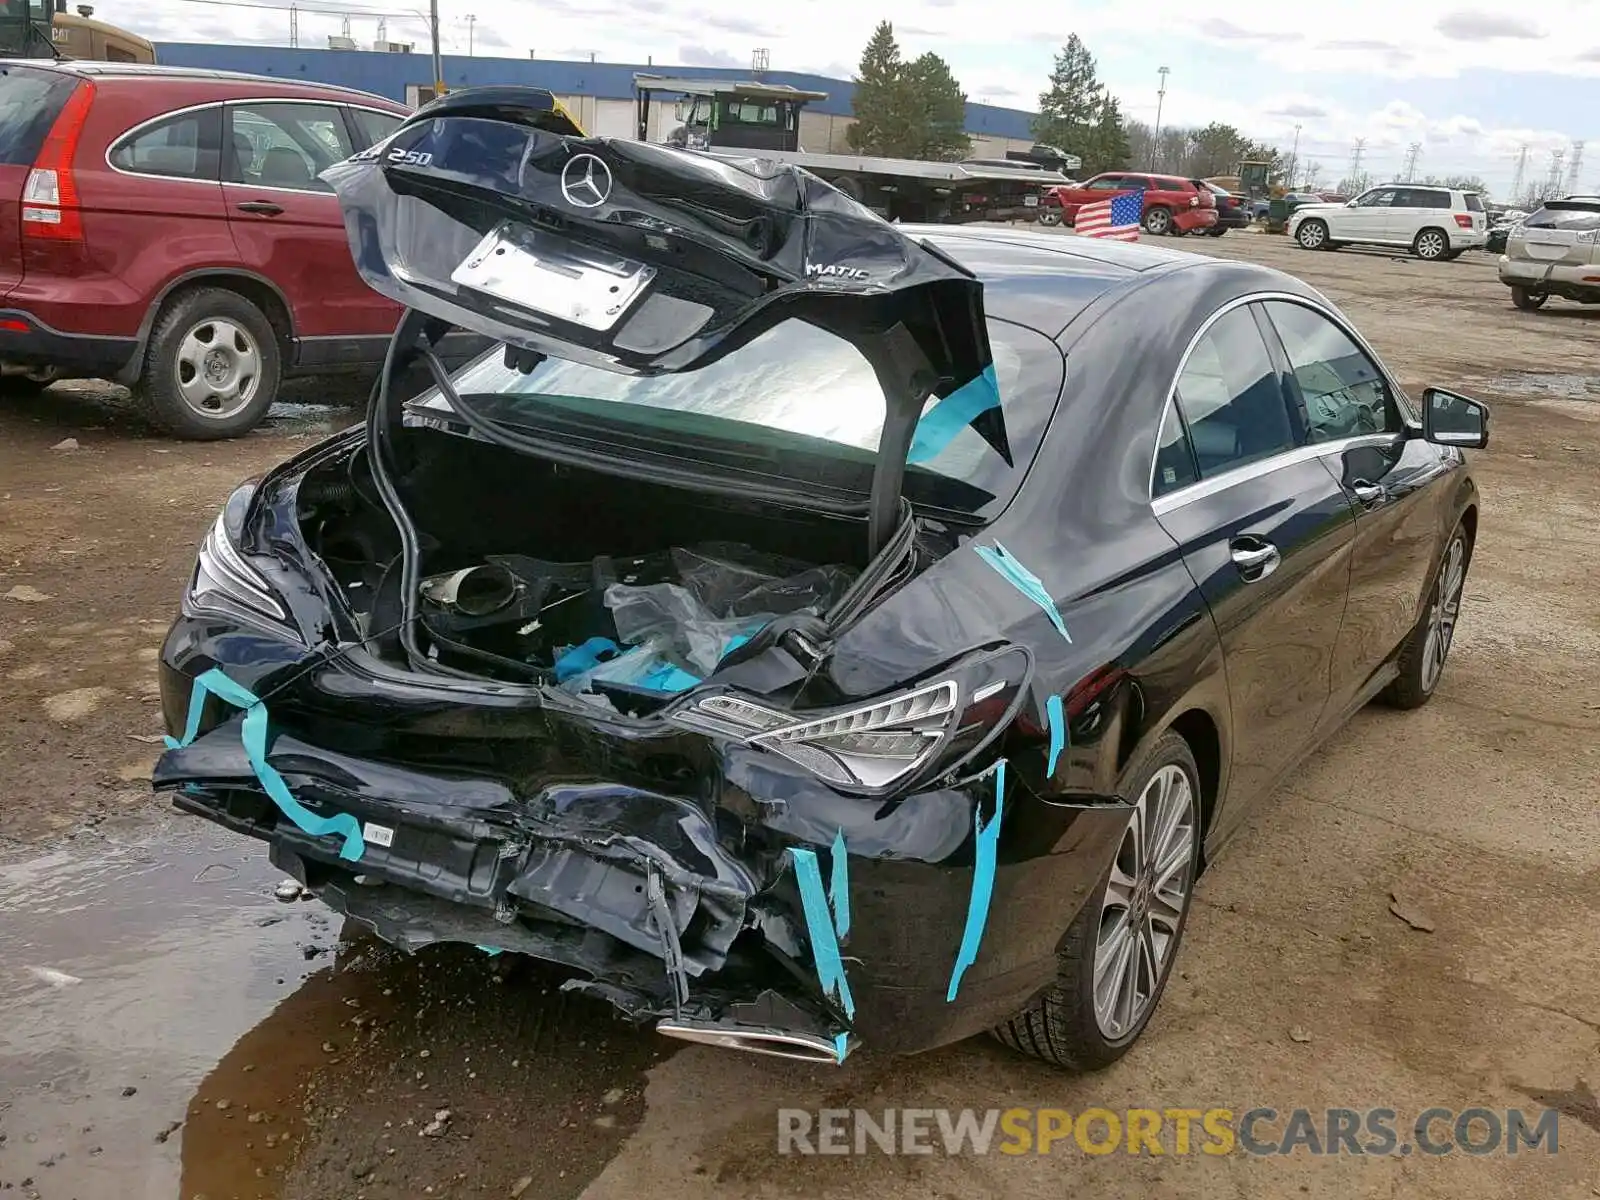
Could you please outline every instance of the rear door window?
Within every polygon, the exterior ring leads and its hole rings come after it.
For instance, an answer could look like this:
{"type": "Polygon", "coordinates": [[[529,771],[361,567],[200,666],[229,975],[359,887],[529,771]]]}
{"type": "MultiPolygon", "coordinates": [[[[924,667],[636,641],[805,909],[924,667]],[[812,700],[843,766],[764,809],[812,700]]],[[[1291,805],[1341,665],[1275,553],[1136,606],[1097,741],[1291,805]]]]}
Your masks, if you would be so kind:
{"type": "Polygon", "coordinates": [[[1465,206],[1468,211],[1480,213],[1486,211],[1480,195],[1476,193],[1465,193],[1464,198],[1465,206]]]}
{"type": "Polygon", "coordinates": [[[114,168],[126,172],[183,179],[217,181],[219,171],[218,134],[220,126],[220,110],[213,107],[174,115],[144,126],[123,137],[113,145],[107,159],[114,168]]]}
{"type": "Polygon", "coordinates": [[[0,165],[31,165],[37,158],[50,128],[77,84],[77,80],[61,72],[11,65],[0,67],[0,165]]]}
{"type": "Polygon", "coordinates": [[[352,108],[352,112],[359,132],[364,140],[366,146],[376,145],[391,135],[402,124],[403,118],[395,115],[362,108],[352,108]]]}
{"type": "Polygon", "coordinates": [[[1523,223],[1525,228],[1536,229],[1555,229],[1583,232],[1600,230],[1600,201],[1579,201],[1568,200],[1547,202],[1527,217],[1523,223]]]}
{"type": "Polygon", "coordinates": [[[1296,442],[1283,389],[1264,339],[1249,308],[1239,306],[1217,319],[1195,346],[1177,381],[1178,406],[1185,420],[1199,474],[1206,478],[1293,448],[1296,442]]]}
{"type": "Polygon", "coordinates": [[[227,178],[229,182],[300,191],[331,192],[331,188],[318,177],[322,171],[355,153],[340,107],[334,105],[298,102],[250,103],[231,106],[232,128],[227,178]]]}

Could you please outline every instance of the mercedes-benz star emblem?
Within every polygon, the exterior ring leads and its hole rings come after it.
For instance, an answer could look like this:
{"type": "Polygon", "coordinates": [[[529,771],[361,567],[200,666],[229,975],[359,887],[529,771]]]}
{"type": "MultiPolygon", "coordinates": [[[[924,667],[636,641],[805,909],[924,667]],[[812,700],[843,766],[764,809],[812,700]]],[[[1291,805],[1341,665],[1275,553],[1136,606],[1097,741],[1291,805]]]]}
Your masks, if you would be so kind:
{"type": "Polygon", "coordinates": [[[566,201],[576,207],[586,209],[596,208],[605,203],[611,193],[613,182],[611,171],[605,162],[593,154],[581,153],[572,157],[563,168],[560,178],[562,194],[566,201]]]}

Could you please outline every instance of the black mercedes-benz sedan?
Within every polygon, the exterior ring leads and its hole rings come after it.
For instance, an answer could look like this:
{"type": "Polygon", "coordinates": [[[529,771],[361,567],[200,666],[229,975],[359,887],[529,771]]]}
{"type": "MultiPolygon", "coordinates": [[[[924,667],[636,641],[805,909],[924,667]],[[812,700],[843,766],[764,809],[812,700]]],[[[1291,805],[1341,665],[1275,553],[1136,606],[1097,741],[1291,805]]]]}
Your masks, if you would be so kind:
{"type": "Polygon", "coordinates": [[[235,491],[205,541],[160,664],[169,743],[154,780],[184,810],[268,842],[273,861],[353,923],[406,950],[449,941],[558,963],[576,988],[678,1039],[836,1062],[858,1045],[914,1052],[987,1031],[1063,1067],[1108,1065],[1141,1034],[1172,970],[1199,871],[1260,799],[1354,711],[1374,698],[1414,708],[1434,693],[1452,641],[1480,514],[1464,452],[1489,436],[1484,406],[1443,388],[1411,400],[1342,313],[1304,283],[1255,265],[1037,232],[892,226],[794,167],[548,131],[538,93],[492,88],[449,95],[326,176],[341,198],[356,264],[372,286],[408,306],[365,420],[235,491]],[[450,375],[430,348],[453,328],[493,338],[501,348],[450,375]],[[433,390],[408,401],[390,383],[419,362],[433,371],[433,390]]]}

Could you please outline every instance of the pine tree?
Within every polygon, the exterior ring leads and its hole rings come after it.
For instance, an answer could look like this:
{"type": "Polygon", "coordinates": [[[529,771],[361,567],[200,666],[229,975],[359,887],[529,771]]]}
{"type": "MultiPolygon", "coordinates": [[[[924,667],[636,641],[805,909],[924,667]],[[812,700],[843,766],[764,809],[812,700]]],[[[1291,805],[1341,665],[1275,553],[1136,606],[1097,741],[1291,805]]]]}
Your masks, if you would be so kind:
{"type": "Polygon", "coordinates": [[[1052,145],[1085,158],[1086,168],[1089,156],[1082,153],[1094,142],[1093,129],[1101,115],[1103,88],[1096,76],[1096,61],[1076,34],[1071,34],[1055,59],[1047,90],[1039,95],[1039,114],[1032,121],[1032,132],[1036,141],[1052,145]]]}
{"type": "Polygon", "coordinates": [[[1115,97],[1106,94],[1102,96],[1095,122],[1088,132],[1085,148],[1083,170],[1085,177],[1101,172],[1124,169],[1130,165],[1130,143],[1119,103],[1115,97]]]}
{"type": "Polygon", "coordinates": [[[894,156],[902,154],[909,132],[907,99],[905,95],[904,62],[890,22],[880,21],[862,54],[852,103],[856,121],[847,132],[847,142],[857,152],[894,156]]]}
{"type": "Polygon", "coordinates": [[[944,59],[930,51],[906,66],[903,74],[906,98],[913,106],[911,143],[906,149],[906,157],[940,161],[954,161],[968,156],[972,147],[966,131],[966,96],[944,59]]]}

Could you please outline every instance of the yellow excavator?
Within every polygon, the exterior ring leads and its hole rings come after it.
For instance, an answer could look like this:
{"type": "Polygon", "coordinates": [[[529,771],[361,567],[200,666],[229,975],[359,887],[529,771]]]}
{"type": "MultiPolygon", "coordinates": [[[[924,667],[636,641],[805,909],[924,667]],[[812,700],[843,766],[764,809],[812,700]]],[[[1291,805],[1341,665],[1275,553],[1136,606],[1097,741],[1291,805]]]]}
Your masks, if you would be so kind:
{"type": "Polygon", "coordinates": [[[154,63],[157,55],[151,42],[128,31],[94,18],[94,6],[80,3],[74,12],[67,11],[67,0],[0,0],[0,58],[40,58],[142,63],[154,63]]]}

